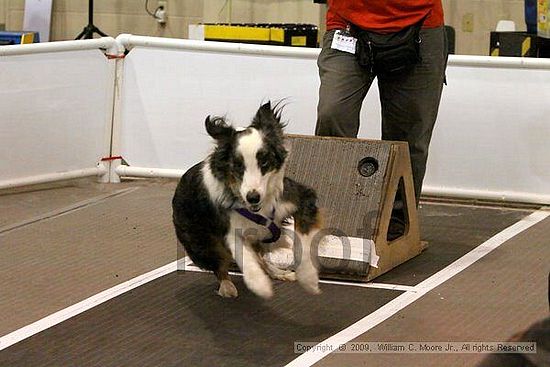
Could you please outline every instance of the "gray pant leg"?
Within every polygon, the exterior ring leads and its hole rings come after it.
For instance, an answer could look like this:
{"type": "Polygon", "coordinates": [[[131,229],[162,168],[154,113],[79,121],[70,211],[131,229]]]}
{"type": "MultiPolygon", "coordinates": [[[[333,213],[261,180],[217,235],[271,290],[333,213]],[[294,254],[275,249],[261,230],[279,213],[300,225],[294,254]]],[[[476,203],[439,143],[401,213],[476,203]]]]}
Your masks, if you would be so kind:
{"type": "Polygon", "coordinates": [[[403,76],[395,78],[378,78],[382,111],[382,140],[390,140],[407,141],[409,145],[415,190],[417,201],[420,196],[423,181],[425,174],[429,146],[438,111],[445,75],[447,56],[445,36],[443,27],[439,28],[422,30],[421,34],[422,42],[420,46],[422,61],[409,73],[403,76]]]}
{"type": "MultiPolygon", "coordinates": [[[[444,30],[442,28],[421,30],[422,40],[421,48],[422,62],[409,74],[396,78],[383,78],[378,80],[382,111],[382,140],[392,140],[407,141],[409,144],[416,197],[419,198],[425,173],[429,145],[438,110],[443,84],[447,57],[444,30]]],[[[316,130],[316,135],[333,136],[356,137],[359,129],[359,119],[362,103],[373,80],[373,76],[358,65],[354,55],[329,48],[335,31],[326,32],[323,42],[323,48],[319,56],[318,63],[321,84],[319,93],[318,116],[316,130]]]]}
{"type": "Polygon", "coordinates": [[[330,48],[335,31],[326,32],[323,41],[322,50],[318,59],[318,65],[321,84],[319,92],[318,114],[315,134],[323,136],[356,137],[359,129],[359,119],[362,103],[372,82],[373,77],[357,64],[355,55],[330,48]]]}

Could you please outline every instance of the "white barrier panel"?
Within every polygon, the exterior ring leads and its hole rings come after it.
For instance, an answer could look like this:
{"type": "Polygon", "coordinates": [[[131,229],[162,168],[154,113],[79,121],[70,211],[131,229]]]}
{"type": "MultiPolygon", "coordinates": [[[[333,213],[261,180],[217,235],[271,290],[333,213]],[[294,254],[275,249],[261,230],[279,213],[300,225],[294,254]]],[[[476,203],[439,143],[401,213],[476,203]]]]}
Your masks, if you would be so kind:
{"type": "Polygon", "coordinates": [[[543,203],[550,203],[550,145],[548,141],[550,134],[550,61],[533,59],[466,57],[462,56],[452,60],[447,72],[449,85],[445,87],[436,128],[433,135],[428,167],[424,188],[424,193],[473,198],[543,203]]]}
{"type": "Polygon", "coordinates": [[[109,155],[114,78],[114,67],[97,47],[116,43],[112,37],[108,43],[104,40],[53,43],[36,47],[8,46],[0,52],[0,188],[51,181],[61,179],[104,174],[106,169],[97,165],[103,157],[109,155]]]}
{"type": "MultiPolygon", "coordinates": [[[[127,48],[133,48],[125,61],[121,110],[121,153],[133,168],[118,171],[149,177],[157,175],[176,176],[204,157],[211,144],[204,130],[204,118],[210,114],[227,115],[237,125],[246,125],[260,103],[268,99],[288,98],[283,117],[289,121],[288,132],[310,134],[314,131],[319,83],[316,62],[318,50],[293,49],[281,47],[173,40],[123,35],[118,38],[127,48]]],[[[436,130],[434,134],[425,186],[425,193],[452,196],[546,203],[550,203],[550,169],[550,146],[544,142],[550,134],[550,61],[532,59],[452,56],[449,62],[448,75],[449,85],[445,87],[436,130]]],[[[375,82],[364,105],[359,137],[380,138],[380,110],[375,82]]]]}
{"type": "Polygon", "coordinates": [[[137,37],[146,45],[134,47],[125,59],[121,108],[121,154],[131,166],[171,169],[186,169],[203,159],[211,145],[211,138],[205,133],[204,122],[207,115],[225,115],[235,126],[247,126],[261,102],[283,100],[283,119],[288,121],[287,132],[301,134],[314,134],[318,88],[319,84],[316,63],[318,50],[207,42],[158,39],[146,37],[137,37]]]}

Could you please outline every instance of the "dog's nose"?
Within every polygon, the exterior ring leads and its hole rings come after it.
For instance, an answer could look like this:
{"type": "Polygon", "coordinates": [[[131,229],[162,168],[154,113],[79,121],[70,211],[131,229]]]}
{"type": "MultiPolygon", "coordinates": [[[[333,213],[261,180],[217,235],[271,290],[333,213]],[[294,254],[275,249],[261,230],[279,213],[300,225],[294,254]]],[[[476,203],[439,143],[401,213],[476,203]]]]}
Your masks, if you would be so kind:
{"type": "Polygon", "coordinates": [[[258,204],[260,201],[260,194],[256,191],[254,190],[247,193],[246,198],[247,202],[251,204],[258,204]]]}

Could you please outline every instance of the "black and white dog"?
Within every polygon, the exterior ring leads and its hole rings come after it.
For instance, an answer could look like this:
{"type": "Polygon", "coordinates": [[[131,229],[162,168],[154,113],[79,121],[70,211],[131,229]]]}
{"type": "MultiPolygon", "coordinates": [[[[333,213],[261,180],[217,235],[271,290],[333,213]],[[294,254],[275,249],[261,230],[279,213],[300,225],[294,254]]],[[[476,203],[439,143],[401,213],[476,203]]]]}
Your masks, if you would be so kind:
{"type": "Polygon", "coordinates": [[[227,124],[224,118],[208,116],[205,122],[207,133],[215,139],[216,145],[208,157],[188,170],[180,180],[173,198],[173,220],[178,240],[184,247],[187,254],[197,266],[214,272],[220,283],[218,293],[223,297],[236,297],[238,293],[228,274],[228,269],[234,259],[241,270],[247,287],[262,298],[270,298],[273,294],[270,277],[283,280],[297,280],[306,291],[315,294],[319,292],[315,254],[310,251],[312,243],[321,228],[321,215],[316,203],[315,191],[283,176],[288,152],[285,143],[280,109],[268,102],[260,107],[248,128],[237,129],[227,124]],[[281,269],[265,259],[266,252],[292,246],[295,259],[296,271],[281,269]],[[281,223],[292,216],[295,224],[294,243],[289,243],[288,236],[281,236],[281,223]]]}

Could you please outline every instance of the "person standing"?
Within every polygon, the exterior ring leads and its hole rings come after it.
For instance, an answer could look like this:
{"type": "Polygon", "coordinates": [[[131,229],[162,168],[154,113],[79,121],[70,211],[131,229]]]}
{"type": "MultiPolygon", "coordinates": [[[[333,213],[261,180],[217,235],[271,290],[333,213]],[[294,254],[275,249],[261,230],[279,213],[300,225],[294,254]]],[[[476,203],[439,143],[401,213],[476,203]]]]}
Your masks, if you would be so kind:
{"type": "Polygon", "coordinates": [[[411,160],[415,193],[418,202],[426,169],[428,150],[439,107],[444,82],[447,57],[442,0],[417,0],[413,1],[391,0],[328,0],[327,18],[326,23],[327,27],[318,61],[320,83],[316,136],[357,137],[361,107],[364,99],[373,81],[377,76],[382,115],[382,140],[408,141],[411,160]],[[386,52],[384,46],[394,49],[386,52]],[[411,34],[414,39],[411,44],[411,34]],[[411,56],[410,52],[417,53],[411,56]]]}

